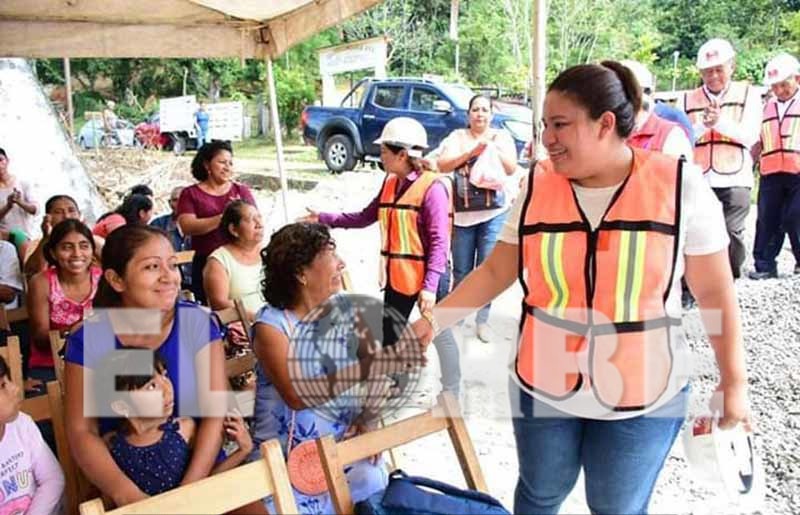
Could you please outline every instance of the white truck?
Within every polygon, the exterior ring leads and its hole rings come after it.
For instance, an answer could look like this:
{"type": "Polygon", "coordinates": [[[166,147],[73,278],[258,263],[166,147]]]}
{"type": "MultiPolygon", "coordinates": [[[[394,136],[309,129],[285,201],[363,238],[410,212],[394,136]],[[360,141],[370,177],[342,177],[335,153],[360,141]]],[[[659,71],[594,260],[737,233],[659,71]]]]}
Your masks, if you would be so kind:
{"type": "MultiPolygon", "coordinates": [[[[169,136],[173,150],[177,154],[181,154],[188,148],[196,148],[197,130],[195,123],[195,114],[198,109],[198,104],[194,95],[188,95],[179,97],[159,99],[159,116],[160,132],[169,136]]],[[[209,133],[207,138],[211,140],[241,141],[244,128],[244,110],[242,102],[220,102],[222,103],[206,104],[205,108],[209,115],[209,133]]]]}

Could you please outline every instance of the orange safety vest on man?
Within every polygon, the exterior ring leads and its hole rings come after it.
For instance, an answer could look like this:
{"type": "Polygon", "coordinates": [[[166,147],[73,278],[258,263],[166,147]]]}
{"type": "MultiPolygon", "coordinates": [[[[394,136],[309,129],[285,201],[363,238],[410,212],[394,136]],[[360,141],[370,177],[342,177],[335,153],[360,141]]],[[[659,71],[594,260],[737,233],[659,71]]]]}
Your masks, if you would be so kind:
{"type": "Polygon", "coordinates": [[[518,380],[531,391],[557,401],[566,401],[582,390],[595,406],[612,411],[634,411],[651,406],[664,394],[673,378],[673,355],[670,333],[682,320],[668,316],[665,305],[673,280],[679,236],[682,160],[659,153],[635,149],[633,171],[615,194],[599,226],[593,230],[578,204],[569,180],[554,171],[550,160],[540,162],[538,171],[532,175],[520,222],[520,279],[524,296],[519,345],[515,365],[518,380]]]}
{"type": "Polygon", "coordinates": [[[800,102],[795,98],[790,103],[782,119],[779,119],[777,102],[773,99],[764,105],[761,138],[762,147],[760,162],[760,174],[765,175],[776,173],[787,173],[800,174],[800,102]]]}
{"type": "Polygon", "coordinates": [[[648,118],[642,127],[632,133],[627,140],[628,144],[634,147],[648,150],[662,152],[664,144],[670,132],[676,127],[681,128],[675,123],[664,119],[654,113],[650,113],[648,118]]]}
{"type": "MultiPolygon", "coordinates": [[[[704,173],[711,171],[724,175],[734,175],[743,169],[745,152],[750,152],[746,146],[721,134],[713,129],[708,129],[695,141],[694,162],[702,168],[704,173]]],[[[750,90],[749,84],[742,82],[731,82],[720,106],[720,116],[736,122],[742,122],[744,109],[750,90]]],[[[692,91],[687,93],[685,99],[685,111],[694,126],[702,123],[704,108],[711,106],[711,101],[702,86],[692,91]]]]}
{"type": "MultiPolygon", "coordinates": [[[[402,179],[391,173],[385,180],[379,197],[378,220],[380,225],[382,265],[386,275],[386,284],[395,291],[413,297],[422,290],[426,269],[427,251],[418,230],[418,221],[426,193],[436,180],[440,180],[450,192],[448,181],[438,174],[431,172],[422,172],[398,199],[395,194],[402,179]]],[[[450,207],[452,219],[452,201],[450,207]]]]}

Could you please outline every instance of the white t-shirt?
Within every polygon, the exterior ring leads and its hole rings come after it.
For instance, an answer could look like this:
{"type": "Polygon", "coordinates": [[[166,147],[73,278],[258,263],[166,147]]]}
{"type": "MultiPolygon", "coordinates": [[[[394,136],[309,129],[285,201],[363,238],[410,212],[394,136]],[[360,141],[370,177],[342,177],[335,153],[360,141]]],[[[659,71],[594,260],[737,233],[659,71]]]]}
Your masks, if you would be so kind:
{"type": "MultiPolygon", "coordinates": [[[[673,281],[665,306],[668,317],[680,319],[682,315],[681,294],[681,281],[685,268],[685,256],[706,255],[715,253],[728,248],[729,242],[721,204],[705,180],[699,167],[686,164],[683,173],[678,253],[673,281]]],[[[598,226],[613,196],[619,185],[602,188],[584,188],[573,183],[573,188],[580,206],[593,229],[598,226]]],[[[529,181],[526,181],[523,190],[512,207],[506,222],[499,235],[499,241],[515,245],[519,244],[518,231],[522,208],[528,193],[529,181]]],[[[645,411],[653,411],[667,401],[683,387],[683,382],[676,381],[654,406],[645,411]]],[[[673,338],[675,355],[684,351],[685,357],[689,355],[684,343],[682,328],[676,328],[673,338]]],[[[534,397],[563,411],[570,412],[570,400],[556,402],[534,393],[534,397]]],[[[605,419],[622,419],[642,415],[641,411],[634,412],[613,412],[601,417],[605,419]]],[[[678,373],[679,379],[685,382],[687,375],[678,373]]]]}
{"type": "Polygon", "coordinates": [[[5,431],[0,442],[0,513],[35,515],[48,515],[60,513],[61,502],[65,483],[63,473],[57,460],[43,439],[36,425],[28,415],[21,412],[15,420],[5,425],[5,431]]]}
{"type": "MultiPolygon", "coordinates": [[[[11,243],[7,241],[0,241],[0,284],[7,286],[16,290],[20,295],[24,290],[23,280],[23,276],[15,246],[11,243]]],[[[10,302],[5,304],[5,309],[13,309],[19,307],[19,294],[17,298],[10,302]]]]}
{"type": "Polygon", "coordinates": [[[779,121],[782,121],[783,117],[793,101],[797,100],[800,96],[797,90],[794,95],[790,98],[785,101],[781,101],[776,98],[777,109],[778,111],[779,121]]]}
{"type": "MultiPolygon", "coordinates": [[[[32,233],[32,221],[34,217],[27,212],[15,203],[0,221],[0,229],[5,230],[19,229],[24,231],[29,237],[32,233]]],[[[19,190],[24,201],[30,203],[35,203],[30,185],[22,181],[17,181],[14,187],[6,188],[0,188],[0,206],[4,205],[7,201],[8,196],[12,194],[15,188],[19,190]]]]}
{"type": "MultiPolygon", "coordinates": [[[[496,209],[466,212],[455,212],[454,221],[455,226],[467,227],[488,221],[507,210],[515,193],[513,176],[505,179],[506,186],[504,190],[504,205],[496,209]]],[[[463,153],[475,146],[475,141],[469,134],[468,130],[458,129],[449,134],[432,154],[439,156],[444,155],[450,156],[463,153]]],[[[496,145],[501,153],[510,153],[516,156],[516,147],[513,139],[507,130],[489,129],[494,136],[492,144],[496,145]]],[[[498,173],[505,174],[503,169],[498,173]]]]}

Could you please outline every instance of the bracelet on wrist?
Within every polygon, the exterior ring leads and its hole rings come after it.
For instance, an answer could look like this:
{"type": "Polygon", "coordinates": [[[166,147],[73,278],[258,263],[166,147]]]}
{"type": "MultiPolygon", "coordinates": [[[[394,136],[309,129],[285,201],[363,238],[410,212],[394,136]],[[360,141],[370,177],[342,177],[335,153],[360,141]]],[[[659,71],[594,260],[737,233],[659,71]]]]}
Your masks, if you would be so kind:
{"type": "Polygon", "coordinates": [[[426,320],[430,325],[435,335],[438,333],[440,328],[438,323],[436,319],[431,310],[426,310],[421,313],[422,318],[426,320]]]}

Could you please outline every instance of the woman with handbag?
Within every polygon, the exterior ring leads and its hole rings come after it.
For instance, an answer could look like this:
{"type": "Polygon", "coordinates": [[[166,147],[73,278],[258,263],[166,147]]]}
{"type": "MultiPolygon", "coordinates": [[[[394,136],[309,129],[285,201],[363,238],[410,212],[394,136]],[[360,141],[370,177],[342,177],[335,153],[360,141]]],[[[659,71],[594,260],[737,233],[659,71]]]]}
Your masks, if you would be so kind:
{"type": "Polygon", "coordinates": [[[543,142],[550,156],[529,175],[526,191],[517,199],[494,252],[424,319],[414,324],[414,331],[423,342],[503,292],[518,279],[523,291],[519,341],[511,375],[511,403],[519,466],[514,513],[556,513],[584,469],[587,501],[592,513],[646,513],[655,482],[685,417],[691,363],[681,324],[680,279],[684,275],[708,321],[716,321],[716,333],[708,335],[720,370],[720,382],[711,409],[720,413],[720,428],[748,422],[747,383],[739,310],[728,260],[728,239],[721,207],[700,173],[675,157],[630,147],[627,142],[641,104],[641,91],[630,70],[614,61],[599,64],[579,65],[562,72],[551,84],[545,97],[543,142]]]}
{"type": "MultiPolygon", "coordinates": [[[[454,282],[457,287],[467,274],[486,259],[494,247],[499,232],[507,216],[510,194],[505,188],[506,178],[516,172],[516,147],[510,134],[504,130],[491,128],[492,112],[490,98],[477,94],[470,100],[468,110],[468,128],[455,130],[441,143],[437,167],[441,173],[454,172],[454,184],[455,228],[452,245],[454,282]]],[[[479,310],[476,316],[477,335],[482,342],[490,341],[489,321],[490,303],[479,310]]]]}

